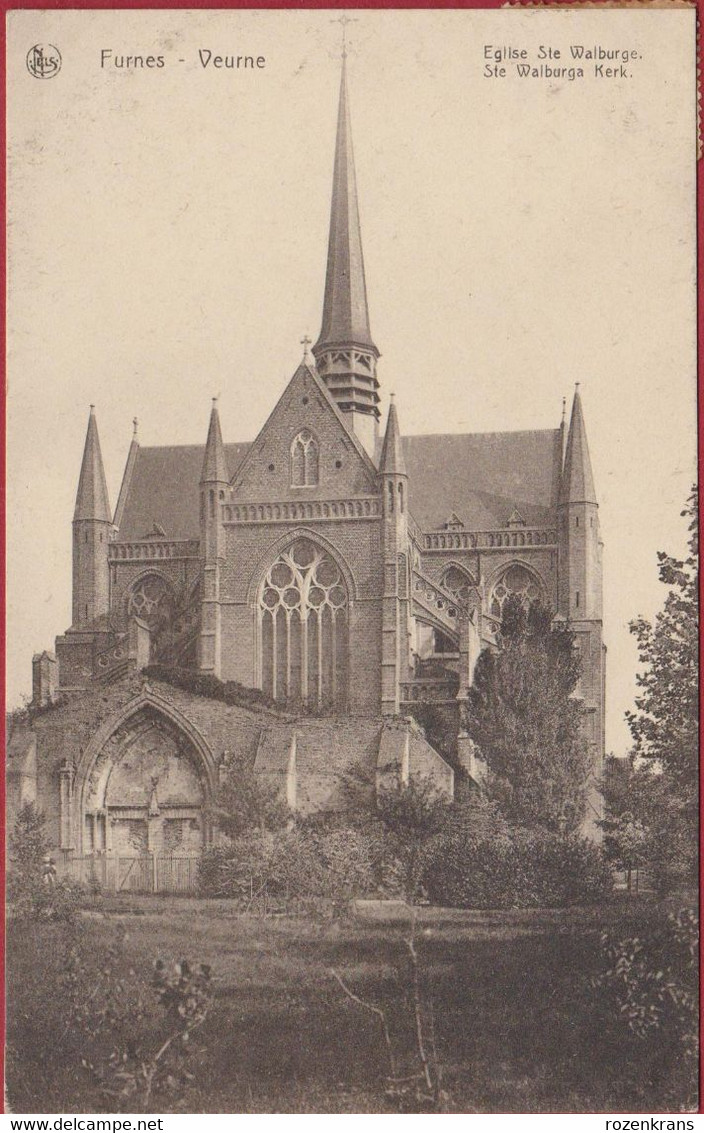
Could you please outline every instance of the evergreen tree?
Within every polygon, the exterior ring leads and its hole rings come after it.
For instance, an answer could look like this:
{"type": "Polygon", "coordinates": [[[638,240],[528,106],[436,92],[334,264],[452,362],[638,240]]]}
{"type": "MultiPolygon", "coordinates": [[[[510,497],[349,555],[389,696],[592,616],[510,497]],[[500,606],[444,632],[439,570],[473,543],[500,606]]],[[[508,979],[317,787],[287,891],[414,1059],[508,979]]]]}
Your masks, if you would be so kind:
{"type": "Polygon", "coordinates": [[[468,696],[465,727],[488,767],[487,790],[509,822],[519,826],[542,827],[565,834],[578,828],[584,815],[590,766],[589,750],[582,731],[582,705],[576,693],[581,666],[574,647],[574,636],[566,627],[553,625],[548,611],[534,603],[527,612],[517,598],[509,597],[503,607],[499,652],[485,650],[479,657],[468,696]]]}
{"type": "Polygon", "coordinates": [[[650,773],[638,784],[642,807],[647,809],[648,851],[651,866],[661,887],[665,888],[675,880],[695,882],[697,869],[699,680],[698,655],[698,550],[697,492],[694,487],[681,516],[689,520],[689,553],[683,561],[662,552],[658,553],[660,581],[669,588],[663,607],[652,623],[641,617],[630,624],[637,641],[640,665],[644,666],[637,677],[636,711],[626,714],[634,741],[633,755],[650,773]]]}

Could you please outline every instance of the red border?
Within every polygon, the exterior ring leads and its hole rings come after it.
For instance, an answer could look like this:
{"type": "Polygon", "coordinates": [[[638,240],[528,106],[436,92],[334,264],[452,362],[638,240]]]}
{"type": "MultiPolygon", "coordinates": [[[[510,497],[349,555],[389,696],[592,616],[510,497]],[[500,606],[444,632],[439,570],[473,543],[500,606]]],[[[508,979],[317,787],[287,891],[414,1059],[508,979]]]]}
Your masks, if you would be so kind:
{"type": "MultiPolygon", "coordinates": [[[[305,3],[262,0],[254,3],[243,0],[153,0],[148,4],[139,0],[73,0],[69,3],[52,0],[0,0],[0,11],[3,15],[0,56],[0,151],[6,155],[6,13],[13,10],[59,10],[68,8],[86,10],[132,9],[136,10],[203,9],[225,10],[236,9],[304,10],[327,9],[365,10],[370,9],[497,9],[505,7],[504,0],[465,0],[461,2],[425,2],[421,0],[399,0],[395,3],[372,0],[350,4],[337,0],[309,0],[305,3]]],[[[697,387],[699,484],[704,476],[704,430],[702,426],[702,404],[704,400],[701,381],[704,358],[704,301],[701,284],[704,273],[704,176],[701,156],[697,156],[697,282],[698,380],[697,387]]],[[[6,655],[4,634],[6,607],[5,563],[6,543],[5,490],[0,494],[0,554],[2,558],[0,577],[0,613],[3,630],[0,640],[0,664],[3,678],[0,687],[0,702],[4,715],[6,707],[5,692],[6,655]]],[[[6,391],[6,249],[3,241],[0,280],[0,311],[2,354],[0,369],[3,395],[6,391]]],[[[704,0],[693,0],[697,11],[698,121],[700,137],[702,104],[701,95],[702,54],[701,31],[704,0]]],[[[0,1078],[4,1083],[5,986],[3,977],[0,983],[0,1078]]],[[[6,472],[6,423],[4,412],[0,424],[0,482],[4,489],[6,472]]],[[[3,231],[6,231],[6,167],[4,162],[0,180],[0,209],[3,231]]],[[[0,776],[0,829],[5,840],[5,774],[0,776]]],[[[700,1091],[699,1112],[704,1114],[704,1054],[700,1040],[700,1091]]],[[[5,973],[5,927],[3,918],[0,934],[0,972],[5,973]]],[[[5,909],[5,858],[0,864],[0,898],[5,909]]],[[[700,628],[700,701],[704,687],[701,662],[704,658],[704,634],[700,628]]],[[[700,999],[700,1039],[704,1034],[704,994],[700,999]]],[[[704,809],[704,777],[700,776],[700,814],[704,809]]],[[[627,2],[614,5],[608,0],[596,0],[595,6],[632,6],[627,2]]],[[[700,821],[700,862],[704,854],[704,829],[700,821]]],[[[704,578],[700,575],[700,610],[704,605],[704,578]]],[[[581,7],[579,0],[567,0],[562,6],[581,7]]],[[[704,726],[700,723],[700,749],[704,748],[704,726]]],[[[700,966],[704,968],[704,950],[700,936],[700,966]]],[[[704,512],[700,493],[699,508],[700,531],[704,512]]],[[[704,889],[700,864],[700,904],[704,889]]],[[[519,1],[515,7],[535,6],[529,1],[524,4],[519,1]]],[[[5,763],[5,749],[3,745],[3,768],[5,763]]]]}

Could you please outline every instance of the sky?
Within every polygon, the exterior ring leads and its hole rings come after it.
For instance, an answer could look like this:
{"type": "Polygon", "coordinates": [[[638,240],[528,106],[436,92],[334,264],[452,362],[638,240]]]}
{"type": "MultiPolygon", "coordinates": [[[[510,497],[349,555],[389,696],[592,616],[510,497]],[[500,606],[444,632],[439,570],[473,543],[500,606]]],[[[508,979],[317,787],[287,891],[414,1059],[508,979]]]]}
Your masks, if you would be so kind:
{"type": "MultiPolygon", "coordinates": [[[[580,381],[605,543],[604,636],[607,646],[607,749],[622,754],[630,742],[623,712],[632,706],[638,657],[627,624],[638,615],[653,617],[666,594],[657,579],[657,550],[684,551],[686,526],[679,515],[695,475],[695,173],[694,14],[693,10],[502,10],[486,11],[355,11],[348,27],[350,98],[372,333],[378,348],[383,413],[393,391],[404,433],[553,429],[580,381]],[[525,50],[537,64],[540,44],[568,58],[573,44],[630,52],[625,76],[597,77],[590,62],[583,77],[518,77],[510,61],[505,77],[484,74],[498,47],[525,50]]],[[[211,397],[218,394],[225,441],[253,440],[299,362],[303,335],[317,336],[321,317],[340,61],[338,12],[234,11],[10,12],[8,47],[8,702],[11,707],[31,692],[31,658],[71,621],[71,520],[90,403],[95,403],[111,502],[115,505],[136,415],[144,445],[205,443],[211,397]],[[54,79],[36,80],[26,68],[27,51],[38,42],[59,47],[63,66],[54,79]],[[263,56],[265,67],[246,71],[202,66],[206,53],[263,56]],[[101,67],[101,52],[165,58],[161,69],[101,67]]]]}

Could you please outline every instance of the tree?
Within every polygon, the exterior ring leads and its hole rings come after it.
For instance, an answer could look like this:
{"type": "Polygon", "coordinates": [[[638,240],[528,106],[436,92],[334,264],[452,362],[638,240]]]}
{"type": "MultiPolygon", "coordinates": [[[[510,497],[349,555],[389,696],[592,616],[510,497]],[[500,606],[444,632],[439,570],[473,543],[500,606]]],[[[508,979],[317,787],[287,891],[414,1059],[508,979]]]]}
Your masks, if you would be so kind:
{"type": "Polygon", "coordinates": [[[423,863],[423,852],[429,841],[443,829],[452,810],[449,802],[440,794],[430,778],[417,777],[407,783],[380,791],[378,799],[378,814],[389,838],[391,849],[400,864],[402,889],[406,900],[412,903],[418,895],[423,863]]]}
{"type": "Polygon", "coordinates": [[[695,882],[697,866],[698,794],[698,708],[699,686],[698,651],[698,547],[697,490],[695,485],[681,515],[689,521],[688,555],[683,561],[663,552],[658,553],[660,582],[670,587],[662,609],[652,623],[641,617],[631,623],[631,631],[636,637],[641,670],[637,676],[636,710],[626,714],[634,741],[632,757],[650,771],[647,787],[649,857],[665,888],[669,879],[695,882]]]}
{"type": "Polygon", "coordinates": [[[648,858],[648,830],[652,817],[653,804],[656,798],[656,785],[651,768],[642,765],[638,766],[632,754],[629,758],[621,759],[611,756],[606,760],[606,772],[602,786],[605,816],[598,824],[604,832],[603,847],[609,860],[615,868],[625,872],[627,889],[631,891],[633,871],[646,865],[648,858]]]}
{"type": "Polygon", "coordinates": [[[227,776],[218,793],[213,810],[215,819],[219,827],[227,836],[234,839],[251,832],[275,832],[285,827],[290,817],[289,809],[273,786],[255,773],[254,769],[239,761],[230,765],[227,776]]]}
{"type": "Polygon", "coordinates": [[[512,596],[504,604],[498,653],[485,649],[477,662],[473,684],[468,691],[465,729],[477,745],[488,768],[487,790],[510,823],[521,826],[541,826],[559,833],[577,830],[584,815],[591,759],[582,728],[582,705],[575,693],[580,673],[580,662],[574,647],[574,635],[565,627],[554,625],[547,610],[535,603],[526,611],[519,599],[512,596]]]}
{"type": "Polygon", "coordinates": [[[43,863],[49,848],[45,832],[45,818],[42,812],[38,810],[33,802],[26,802],[18,813],[10,840],[10,868],[9,875],[11,896],[16,897],[41,886],[43,863]]]}
{"type": "Polygon", "coordinates": [[[662,610],[653,624],[641,617],[632,622],[630,627],[637,640],[640,664],[645,668],[636,676],[640,694],[636,699],[636,711],[627,714],[637,757],[659,765],[678,789],[691,797],[695,810],[698,779],[698,559],[697,490],[693,488],[686,507],[680,514],[689,520],[689,553],[686,559],[679,560],[663,552],[658,553],[660,581],[670,587],[662,610]]]}

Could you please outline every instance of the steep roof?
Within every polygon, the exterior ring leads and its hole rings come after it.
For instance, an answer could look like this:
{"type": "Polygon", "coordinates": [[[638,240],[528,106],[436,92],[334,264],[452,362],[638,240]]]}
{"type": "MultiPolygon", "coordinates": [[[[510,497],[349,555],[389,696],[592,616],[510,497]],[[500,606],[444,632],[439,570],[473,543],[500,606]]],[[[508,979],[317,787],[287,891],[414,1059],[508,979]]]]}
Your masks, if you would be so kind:
{"type": "Polygon", "coordinates": [[[229,475],[227,461],[222,436],[217,403],[217,399],[213,399],[212,407],[201,475],[201,482],[229,482],[229,475]]]}
{"type": "MultiPolygon", "coordinates": [[[[528,526],[552,522],[557,501],[561,459],[560,430],[544,430],[526,432],[452,435],[446,434],[404,437],[402,443],[409,480],[409,501],[413,516],[424,530],[440,529],[454,511],[468,530],[504,528],[516,507],[528,526]]],[[[169,539],[199,538],[199,484],[204,454],[204,445],[138,448],[127,493],[118,538],[119,542],[144,538],[158,522],[169,539]]],[[[235,473],[251,445],[245,443],[224,445],[228,470],[235,473]]]]}
{"type": "Polygon", "coordinates": [[[352,139],[346,76],[346,63],[343,57],[339,102],[325,291],[321,332],[315,350],[327,345],[355,344],[376,350],[370,332],[352,139]]]}
{"type": "MultiPolygon", "coordinates": [[[[169,539],[199,539],[199,487],[205,452],[205,445],[187,446],[139,447],[126,491],[118,541],[128,541],[144,538],[158,522],[169,539]]],[[[250,446],[246,443],[223,445],[229,472],[236,470],[250,446]]]]}
{"type": "Polygon", "coordinates": [[[406,476],[406,468],[403,450],[403,443],[399,428],[398,417],[395,402],[392,395],[385,434],[379,464],[379,472],[406,476]]]}
{"type": "Polygon", "coordinates": [[[566,450],[561,495],[561,503],[597,503],[596,495],[579,388],[576,386],[566,450]]]}
{"type": "Polygon", "coordinates": [[[94,409],[91,405],[73,520],[97,520],[111,522],[112,517],[109,505],[107,488],[94,409]]]}
{"type": "Polygon", "coordinates": [[[416,522],[425,530],[440,529],[454,511],[467,529],[483,530],[504,527],[516,507],[528,526],[550,522],[557,502],[561,464],[561,432],[557,429],[501,433],[420,435],[402,438],[409,481],[409,505],[416,522]]]}

